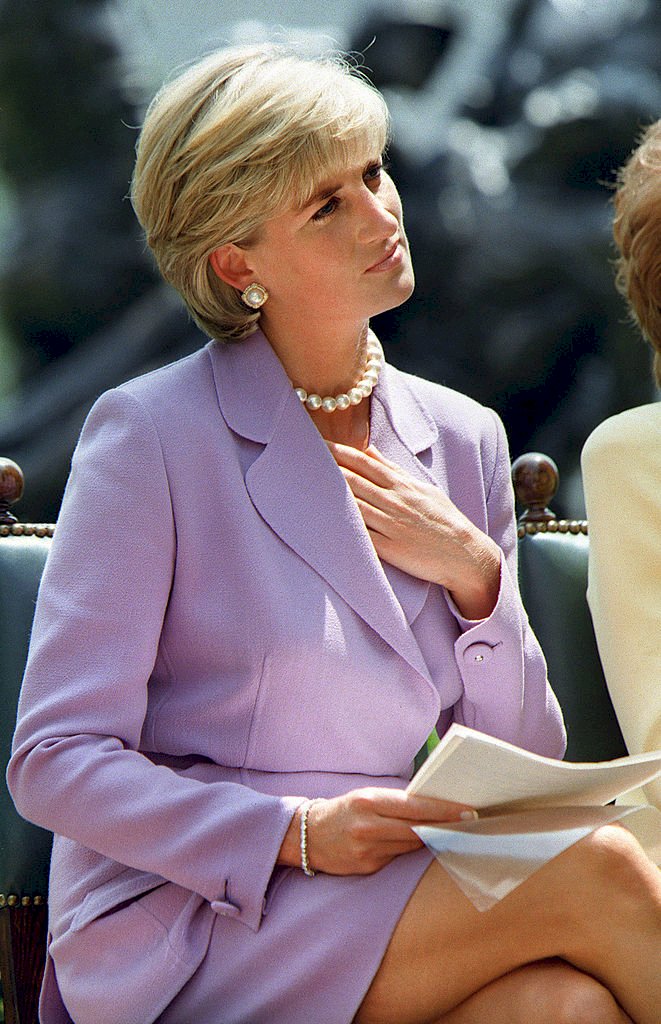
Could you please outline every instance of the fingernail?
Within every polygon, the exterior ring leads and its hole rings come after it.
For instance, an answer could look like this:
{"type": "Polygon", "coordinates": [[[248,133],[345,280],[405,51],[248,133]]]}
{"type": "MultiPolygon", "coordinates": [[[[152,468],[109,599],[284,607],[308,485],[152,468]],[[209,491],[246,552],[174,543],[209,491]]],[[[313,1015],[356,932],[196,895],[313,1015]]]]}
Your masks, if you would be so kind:
{"type": "Polygon", "coordinates": [[[474,820],[478,820],[479,816],[477,810],[464,810],[459,814],[460,820],[467,821],[474,820]]]}

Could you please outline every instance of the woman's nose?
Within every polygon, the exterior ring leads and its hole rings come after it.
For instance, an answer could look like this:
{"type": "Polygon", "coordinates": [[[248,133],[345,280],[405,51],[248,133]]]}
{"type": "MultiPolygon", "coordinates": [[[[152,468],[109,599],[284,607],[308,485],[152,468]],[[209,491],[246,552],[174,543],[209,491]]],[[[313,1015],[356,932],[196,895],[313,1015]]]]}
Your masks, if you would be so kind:
{"type": "Polygon", "coordinates": [[[374,193],[367,186],[361,198],[359,230],[359,239],[366,242],[384,240],[392,237],[399,228],[399,220],[397,213],[398,205],[389,194],[381,193],[374,193]]]}

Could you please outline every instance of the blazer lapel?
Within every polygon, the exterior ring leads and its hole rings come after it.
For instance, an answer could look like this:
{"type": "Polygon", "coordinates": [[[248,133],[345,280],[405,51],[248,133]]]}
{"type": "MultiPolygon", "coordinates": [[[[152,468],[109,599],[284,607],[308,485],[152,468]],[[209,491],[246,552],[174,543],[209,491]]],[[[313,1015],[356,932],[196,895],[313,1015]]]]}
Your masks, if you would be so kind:
{"type": "MultiPolygon", "coordinates": [[[[438,429],[433,419],[429,416],[405,383],[405,378],[390,366],[386,365],[372,398],[370,443],[383,454],[418,479],[438,485],[438,481],[426,468],[417,456],[428,449],[438,438],[438,429]]],[[[417,618],[427,598],[430,586],[429,581],[418,579],[385,562],[383,568],[410,624],[417,618]]]]}
{"type": "MultiPolygon", "coordinates": [[[[236,346],[210,346],[221,410],[229,426],[241,435],[265,445],[245,475],[246,488],[257,511],[279,537],[333,587],[355,612],[415,669],[430,682],[429,672],[409,625],[408,614],[421,608],[429,586],[379,562],[356,504],[328,448],[296,396],[282,366],[261,331],[236,346]],[[245,403],[248,392],[252,396],[249,405],[245,403]]],[[[390,431],[385,422],[378,428],[381,442],[396,458],[400,439],[385,443],[390,431]]]]}

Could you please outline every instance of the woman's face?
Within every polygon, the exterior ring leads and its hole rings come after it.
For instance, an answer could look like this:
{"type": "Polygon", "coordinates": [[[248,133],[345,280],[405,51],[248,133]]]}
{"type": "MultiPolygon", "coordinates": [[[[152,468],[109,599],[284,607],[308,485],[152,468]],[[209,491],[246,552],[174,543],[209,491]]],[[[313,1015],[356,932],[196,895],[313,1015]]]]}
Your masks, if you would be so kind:
{"type": "Polygon", "coordinates": [[[245,252],[256,280],[267,288],[270,298],[262,310],[262,324],[268,336],[269,323],[276,323],[278,318],[291,321],[292,316],[357,323],[400,304],[411,295],[414,281],[407,239],[403,227],[401,202],[395,185],[384,169],[379,156],[364,163],[338,172],[321,185],[308,205],[301,209],[289,210],[265,223],[258,241],[245,252]]]}

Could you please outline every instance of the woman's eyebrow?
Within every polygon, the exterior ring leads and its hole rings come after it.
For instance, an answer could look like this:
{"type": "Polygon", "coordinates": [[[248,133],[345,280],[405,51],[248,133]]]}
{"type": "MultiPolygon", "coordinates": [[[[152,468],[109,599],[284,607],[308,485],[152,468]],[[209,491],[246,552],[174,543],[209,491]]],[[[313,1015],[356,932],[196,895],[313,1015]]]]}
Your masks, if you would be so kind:
{"type": "MultiPolygon", "coordinates": [[[[340,190],[342,186],[342,182],[334,183],[323,183],[308,200],[307,200],[298,208],[302,211],[317,203],[328,199],[336,192],[340,190]]],[[[381,160],[379,156],[376,161],[372,160],[368,160],[365,165],[365,171],[374,163],[381,160]]]]}
{"type": "Polygon", "coordinates": [[[299,209],[304,210],[313,205],[329,198],[342,187],[340,182],[336,184],[324,184],[307,200],[303,204],[299,209]]]}

